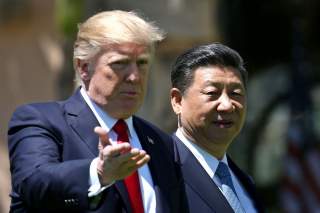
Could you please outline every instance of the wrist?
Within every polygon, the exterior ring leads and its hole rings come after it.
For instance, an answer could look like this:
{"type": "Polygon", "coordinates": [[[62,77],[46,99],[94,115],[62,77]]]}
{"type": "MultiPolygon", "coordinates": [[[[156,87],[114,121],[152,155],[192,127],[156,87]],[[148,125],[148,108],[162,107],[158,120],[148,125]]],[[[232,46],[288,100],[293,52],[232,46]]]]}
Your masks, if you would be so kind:
{"type": "Polygon", "coordinates": [[[106,176],[104,169],[104,163],[99,160],[97,164],[97,172],[100,183],[102,186],[106,186],[109,185],[115,181],[116,180],[111,179],[111,178],[106,176]]]}

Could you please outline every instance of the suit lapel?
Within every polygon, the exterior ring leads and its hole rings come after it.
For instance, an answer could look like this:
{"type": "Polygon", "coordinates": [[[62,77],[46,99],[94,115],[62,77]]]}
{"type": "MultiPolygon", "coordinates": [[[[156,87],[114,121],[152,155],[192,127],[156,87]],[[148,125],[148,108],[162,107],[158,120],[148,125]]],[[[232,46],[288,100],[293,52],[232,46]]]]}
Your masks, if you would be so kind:
{"type": "MultiPolygon", "coordinates": [[[[149,135],[147,130],[143,128],[143,125],[138,121],[137,120],[135,116],[133,116],[133,125],[138,137],[142,147],[152,158],[148,164],[151,174],[155,187],[156,196],[157,210],[156,212],[158,212],[159,207],[158,204],[162,203],[158,201],[159,196],[161,193],[157,186],[156,182],[156,173],[157,169],[153,169],[155,168],[151,165],[154,165],[153,160],[154,162],[156,158],[157,160],[156,154],[155,149],[157,149],[156,147],[152,147],[154,146],[156,142],[156,138],[153,137],[149,135]]],[[[128,193],[123,181],[116,181],[115,185],[120,194],[121,197],[125,204],[128,213],[131,213],[132,211],[129,198],[128,193]]],[[[167,211],[162,211],[165,212],[169,212],[169,210],[167,211]]],[[[162,206],[161,204],[160,207],[162,206]]]]}
{"type": "MultiPolygon", "coordinates": [[[[222,212],[234,212],[230,206],[225,198],[219,189],[203,168],[191,152],[180,140],[180,139],[173,135],[174,140],[176,149],[181,166],[181,168],[186,185],[187,183],[191,187],[194,192],[198,194],[202,199],[213,211],[222,212]]],[[[189,204],[192,205],[192,203],[189,204]]]]}
{"type": "Polygon", "coordinates": [[[132,209],[130,203],[128,192],[125,186],[123,181],[116,181],[115,184],[116,188],[118,191],[125,205],[127,212],[128,213],[132,213],[132,209]]]}
{"type": "Polygon", "coordinates": [[[170,200],[170,188],[178,185],[175,182],[176,178],[173,172],[167,172],[171,174],[164,173],[167,171],[172,171],[172,167],[169,166],[171,162],[167,162],[168,158],[162,154],[168,154],[168,151],[164,149],[163,141],[158,141],[160,140],[159,136],[155,135],[153,130],[145,124],[137,117],[133,117],[133,125],[140,141],[142,147],[151,157],[150,161],[149,161],[148,165],[152,178],[156,195],[156,204],[157,202],[156,212],[170,212],[170,208],[167,200],[170,200]]]}
{"type": "Polygon", "coordinates": [[[99,125],[99,124],[93,113],[82,97],[78,89],[76,93],[67,100],[65,108],[66,108],[66,117],[69,124],[76,133],[82,140],[82,142],[86,144],[91,152],[93,157],[98,155],[98,142],[99,138],[94,132],[94,127],[99,125]]]}

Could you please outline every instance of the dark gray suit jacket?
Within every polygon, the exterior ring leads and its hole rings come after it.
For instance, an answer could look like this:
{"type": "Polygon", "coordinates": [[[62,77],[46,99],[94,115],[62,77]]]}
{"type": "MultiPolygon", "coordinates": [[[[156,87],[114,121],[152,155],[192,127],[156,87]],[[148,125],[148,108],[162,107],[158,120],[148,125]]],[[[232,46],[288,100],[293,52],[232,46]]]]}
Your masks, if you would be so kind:
{"type": "MultiPolygon", "coordinates": [[[[180,164],[181,169],[183,176],[186,196],[187,196],[189,212],[192,213],[211,213],[215,212],[220,213],[232,213],[234,212],[226,199],[219,189],[206,172],[198,161],[191,152],[176,135],[172,135],[173,139],[175,143],[175,156],[176,162],[180,164]]],[[[254,204],[254,206],[258,212],[264,212],[264,210],[257,195],[254,184],[251,178],[239,169],[232,160],[228,156],[228,162],[229,166],[234,173],[240,181],[243,186],[248,193],[254,204]]]]}
{"type": "MultiPolygon", "coordinates": [[[[78,89],[75,94],[65,101],[60,102],[40,103],[25,105],[15,111],[9,124],[8,141],[12,179],[11,206],[11,212],[89,212],[118,213],[123,212],[128,213],[132,211],[130,205],[126,189],[122,181],[118,181],[103,192],[98,206],[94,209],[90,209],[88,195],[89,181],[89,169],[91,161],[98,155],[98,137],[93,131],[94,127],[99,125],[94,115],[81,96],[78,89]]],[[[182,196],[180,174],[173,160],[173,148],[171,138],[154,126],[146,121],[134,116],[133,124],[143,148],[152,158],[148,164],[154,184],[157,202],[157,212],[183,212],[184,205],[181,200],[182,196]]]]}

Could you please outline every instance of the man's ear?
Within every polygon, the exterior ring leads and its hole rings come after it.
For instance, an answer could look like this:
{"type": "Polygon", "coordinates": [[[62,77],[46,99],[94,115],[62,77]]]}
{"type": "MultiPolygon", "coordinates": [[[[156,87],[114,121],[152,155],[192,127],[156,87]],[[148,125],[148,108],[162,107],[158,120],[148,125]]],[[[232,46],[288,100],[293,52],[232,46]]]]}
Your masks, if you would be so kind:
{"type": "Polygon", "coordinates": [[[175,112],[175,114],[179,115],[181,112],[182,93],[181,92],[178,88],[172,88],[170,91],[171,104],[174,112],[175,112]]]}
{"type": "Polygon", "coordinates": [[[77,70],[79,73],[79,75],[83,82],[85,82],[89,81],[91,76],[90,77],[90,72],[89,67],[90,67],[88,62],[84,60],[78,59],[76,59],[77,70]]]}

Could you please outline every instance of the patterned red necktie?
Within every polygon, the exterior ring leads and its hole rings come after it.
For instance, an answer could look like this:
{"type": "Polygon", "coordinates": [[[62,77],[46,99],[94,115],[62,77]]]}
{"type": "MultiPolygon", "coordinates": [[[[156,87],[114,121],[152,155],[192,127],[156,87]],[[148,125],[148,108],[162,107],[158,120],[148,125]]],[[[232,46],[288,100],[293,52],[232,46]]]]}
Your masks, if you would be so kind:
{"type": "MultiPolygon", "coordinates": [[[[134,172],[134,173],[124,179],[124,182],[128,192],[129,196],[130,203],[133,211],[133,213],[143,213],[144,211],[142,200],[142,196],[141,196],[139,180],[137,171],[134,172]]],[[[117,121],[118,122],[114,125],[113,130],[118,134],[117,143],[129,142],[128,131],[127,133],[128,128],[124,120],[121,119],[117,121]]]]}

